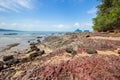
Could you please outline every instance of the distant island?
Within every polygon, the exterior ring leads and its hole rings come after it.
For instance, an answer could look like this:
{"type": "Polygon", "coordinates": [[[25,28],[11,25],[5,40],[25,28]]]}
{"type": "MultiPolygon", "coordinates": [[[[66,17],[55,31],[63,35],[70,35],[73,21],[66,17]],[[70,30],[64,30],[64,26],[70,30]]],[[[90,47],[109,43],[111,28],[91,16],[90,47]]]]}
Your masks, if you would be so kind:
{"type": "Polygon", "coordinates": [[[78,29],[76,29],[75,32],[82,32],[82,30],[78,29]]]}
{"type": "Polygon", "coordinates": [[[83,31],[79,29],[77,29],[73,32],[91,32],[89,30],[85,30],[83,31]]]}
{"type": "Polygon", "coordinates": [[[91,32],[88,30],[84,30],[84,32],[91,32]]]}
{"type": "Polygon", "coordinates": [[[0,29],[0,31],[16,31],[18,30],[14,30],[6,29],[0,29]]]}

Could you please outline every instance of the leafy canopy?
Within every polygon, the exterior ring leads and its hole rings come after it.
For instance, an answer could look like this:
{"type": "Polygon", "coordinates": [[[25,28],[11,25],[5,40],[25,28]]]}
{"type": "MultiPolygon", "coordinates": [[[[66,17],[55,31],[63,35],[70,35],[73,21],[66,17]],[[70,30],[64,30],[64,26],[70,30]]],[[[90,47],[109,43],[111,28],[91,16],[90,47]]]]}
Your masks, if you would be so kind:
{"type": "Polygon", "coordinates": [[[105,32],[106,31],[120,29],[120,0],[101,0],[102,3],[96,7],[98,8],[98,9],[96,18],[93,18],[93,22],[94,24],[93,29],[97,31],[98,31],[102,32],[101,31],[105,32]]]}

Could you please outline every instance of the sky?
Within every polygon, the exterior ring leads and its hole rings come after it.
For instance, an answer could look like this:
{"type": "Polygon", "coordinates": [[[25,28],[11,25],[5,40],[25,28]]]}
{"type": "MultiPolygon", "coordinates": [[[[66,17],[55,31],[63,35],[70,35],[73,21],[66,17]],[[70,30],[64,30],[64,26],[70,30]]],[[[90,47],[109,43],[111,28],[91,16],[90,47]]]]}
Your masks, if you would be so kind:
{"type": "Polygon", "coordinates": [[[0,28],[9,29],[19,30],[26,31],[73,31],[79,28],[79,29],[84,30],[92,30],[93,23],[92,18],[94,18],[96,15],[97,9],[96,7],[99,3],[99,1],[95,0],[0,0],[0,28]]]}

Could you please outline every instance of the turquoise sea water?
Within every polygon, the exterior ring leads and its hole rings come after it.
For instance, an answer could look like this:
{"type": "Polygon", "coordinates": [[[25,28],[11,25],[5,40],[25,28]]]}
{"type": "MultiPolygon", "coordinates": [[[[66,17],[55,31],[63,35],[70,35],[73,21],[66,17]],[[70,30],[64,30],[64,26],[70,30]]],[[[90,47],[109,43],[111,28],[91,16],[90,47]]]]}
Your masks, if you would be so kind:
{"type": "Polygon", "coordinates": [[[24,31],[15,31],[17,32],[13,31],[1,31],[0,34],[0,53],[5,47],[6,49],[7,45],[16,43],[20,43],[21,44],[14,49],[12,50],[21,50],[22,52],[23,49],[27,49],[27,48],[29,45],[28,41],[31,40],[29,41],[34,41],[38,38],[36,37],[43,37],[42,40],[45,39],[43,38],[51,35],[62,35],[66,33],[67,32],[50,32],[36,31],[30,31],[32,32],[28,31],[30,32],[26,31],[22,32],[24,31]]]}
{"type": "Polygon", "coordinates": [[[0,48],[1,48],[9,44],[18,43],[22,44],[23,45],[27,45],[25,44],[29,41],[27,40],[33,40],[37,38],[38,36],[42,36],[43,38],[47,36],[54,35],[62,35],[67,32],[51,32],[37,31],[30,31],[32,32],[28,31],[15,31],[17,32],[13,31],[15,32],[9,31],[1,31],[0,34],[0,48]]]}

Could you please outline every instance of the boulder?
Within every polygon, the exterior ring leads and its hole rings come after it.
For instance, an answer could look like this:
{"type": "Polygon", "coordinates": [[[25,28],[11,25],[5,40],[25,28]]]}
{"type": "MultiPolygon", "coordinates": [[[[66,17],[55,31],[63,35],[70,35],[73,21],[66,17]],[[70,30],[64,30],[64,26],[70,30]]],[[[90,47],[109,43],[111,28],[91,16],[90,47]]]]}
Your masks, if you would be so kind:
{"type": "Polygon", "coordinates": [[[18,33],[6,33],[3,35],[18,35],[18,33]]]}
{"type": "Polygon", "coordinates": [[[11,65],[14,65],[20,62],[19,61],[18,59],[11,59],[7,61],[5,61],[6,66],[11,67],[11,65]]]}
{"type": "Polygon", "coordinates": [[[39,39],[40,38],[44,38],[41,36],[36,37],[39,39]]]}
{"type": "Polygon", "coordinates": [[[40,51],[39,47],[38,49],[37,46],[33,45],[32,45],[30,47],[31,51],[40,51]]]}
{"type": "Polygon", "coordinates": [[[37,42],[38,44],[41,43],[40,39],[37,39],[37,42]]]}
{"type": "Polygon", "coordinates": [[[74,56],[78,53],[74,50],[71,54],[74,56]]]}
{"type": "Polygon", "coordinates": [[[45,53],[45,51],[43,49],[41,52],[40,50],[40,55],[46,54],[45,53]]]}
{"type": "Polygon", "coordinates": [[[86,35],[86,38],[90,37],[90,35],[86,35]]]}
{"type": "Polygon", "coordinates": [[[36,58],[36,57],[40,55],[38,54],[40,53],[37,52],[33,53],[29,55],[29,59],[32,60],[36,58]]]}
{"type": "Polygon", "coordinates": [[[94,49],[89,48],[85,50],[87,51],[86,52],[89,54],[97,54],[97,51],[94,49]]]}
{"type": "Polygon", "coordinates": [[[66,52],[68,53],[72,53],[73,52],[73,48],[66,48],[66,52]]]}
{"type": "Polygon", "coordinates": [[[66,52],[69,53],[74,57],[77,53],[74,49],[73,51],[73,48],[66,48],[66,52]]]}
{"type": "Polygon", "coordinates": [[[4,62],[0,61],[0,71],[4,69],[4,62]]]}
{"type": "Polygon", "coordinates": [[[30,49],[33,49],[37,48],[35,45],[30,45],[30,49]]]}
{"type": "Polygon", "coordinates": [[[120,50],[118,50],[118,54],[120,54],[120,50]]]}
{"type": "Polygon", "coordinates": [[[32,45],[36,45],[36,43],[35,42],[31,42],[30,45],[31,46],[32,45]]]}
{"type": "Polygon", "coordinates": [[[28,62],[29,60],[30,59],[26,57],[24,58],[23,58],[19,61],[22,63],[28,62]]]}
{"type": "Polygon", "coordinates": [[[9,55],[7,56],[3,56],[3,61],[7,61],[15,58],[14,57],[13,55],[9,55]]]}
{"type": "Polygon", "coordinates": [[[20,43],[15,43],[11,44],[7,45],[7,46],[12,47],[18,46],[20,43]]]}
{"type": "Polygon", "coordinates": [[[30,43],[30,40],[28,40],[28,43],[30,43]]]}

